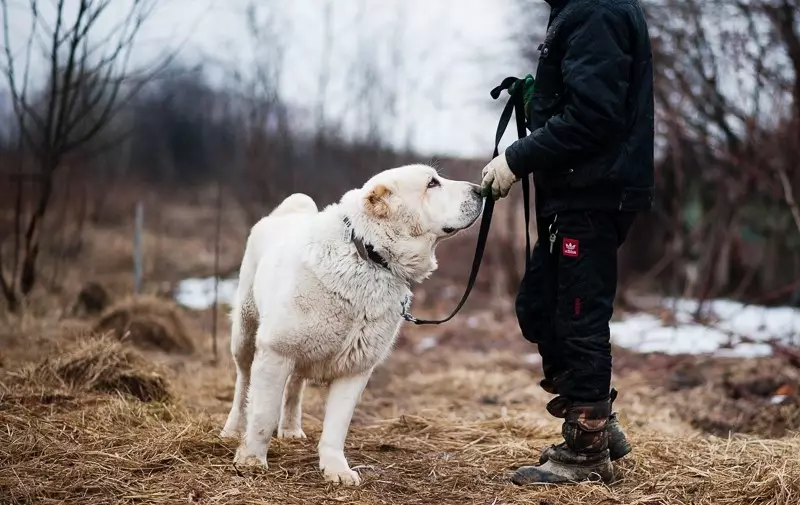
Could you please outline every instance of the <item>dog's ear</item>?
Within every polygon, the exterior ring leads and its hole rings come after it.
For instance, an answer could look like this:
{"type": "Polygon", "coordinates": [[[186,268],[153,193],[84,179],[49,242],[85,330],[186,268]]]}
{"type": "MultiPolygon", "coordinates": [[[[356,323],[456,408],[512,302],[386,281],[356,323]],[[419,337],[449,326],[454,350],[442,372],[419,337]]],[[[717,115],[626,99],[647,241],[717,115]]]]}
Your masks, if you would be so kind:
{"type": "Polygon", "coordinates": [[[379,184],[368,193],[364,200],[365,211],[369,215],[376,218],[385,218],[389,216],[390,211],[387,199],[392,194],[390,189],[383,184],[379,184]]]}

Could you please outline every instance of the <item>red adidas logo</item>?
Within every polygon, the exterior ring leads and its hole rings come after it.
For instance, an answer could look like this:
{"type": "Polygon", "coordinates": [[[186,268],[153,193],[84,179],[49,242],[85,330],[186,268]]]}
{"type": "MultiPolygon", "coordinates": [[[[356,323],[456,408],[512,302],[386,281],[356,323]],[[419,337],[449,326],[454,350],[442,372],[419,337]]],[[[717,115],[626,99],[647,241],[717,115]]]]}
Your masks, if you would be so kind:
{"type": "Polygon", "coordinates": [[[570,257],[579,257],[579,240],[564,237],[562,243],[562,252],[563,256],[570,257]]]}

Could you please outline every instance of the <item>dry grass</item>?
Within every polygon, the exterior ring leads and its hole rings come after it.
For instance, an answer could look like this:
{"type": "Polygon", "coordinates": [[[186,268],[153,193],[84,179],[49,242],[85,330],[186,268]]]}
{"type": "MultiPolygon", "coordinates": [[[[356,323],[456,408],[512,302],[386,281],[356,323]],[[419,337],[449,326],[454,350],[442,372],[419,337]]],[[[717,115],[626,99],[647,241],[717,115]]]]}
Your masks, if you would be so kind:
{"type": "Polygon", "coordinates": [[[467,422],[434,417],[407,416],[353,428],[346,448],[352,465],[358,468],[365,482],[357,490],[324,484],[316,465],[315,443],[319,436],[319,423],[307,423],[308,441],[272,441],[269,470],[238,470],[231,465],[234,444],[217,438],[219,426],[204,415],[193,414],[180,407],[137,403],[111,397],[97,402],[74,399],[44,406],[3,401],[0,414],[5,427],[0,438],[0,494],[11,503],[126,503],[149,504],[184,503],[238,503],[313,504],[318,503],[387,504],[546,503],[551,504],[594,503],[727,505],[750,504],[797,504],[800,498],[800,439],[776,441],[721,440],[696,436],[676,438],[638,431],[631,435],[637,451],[617,467],[619,482],[610,487],[593,484],[563,487],[515,487],[506,481],[508,471],[537,457],[537,449],[552,440],[544,429],[509,418],[467,422]]]}
{"type": "Polygon", "coordinates": [[[304,428],[310,439],[303,441],[272,440],[269,470],[233,468],[234,442],[217,438],[230,402],[233,374],[229,363],[214,367],[197,360],[172,360],[172,369],[166,372],[176,397],[169,403],[144,403],[129,397],[95,393],[100,363],[122,363],[122,359],[107,357],[125,355],[140,368],[139,354],[116,340],[106,338],[88,342],[45,363],[86,363],[80,356],[105,356],[93,366],[46,366],[45,370],[78,370],[72,383],[42,380],[42,373],[18,374],[16,381],[7,381],[0,405],[0,491],[4,503],[112,503],[163,504],[183,503],[232,504],[260,503],[291,504],[343,503],[362,504],[652,504],[741,505],[757,503],[786,505],[800,503],[800,437],[769,440],[738,436],[730,439],[701,435],[652,399],[665,393],[626,377],[617,383],[624,392],[623,419],[636,450],[616,466],[619,481],[610,487],[594,484],[559,487],[516,487],[506,480],[511,469],[537,459],[540,448],[557,440],[558,422],[544,415],[543,406],[548,396],[536,386],[537,373],[517,354],[506,352],[472,353],[440,348],[420,356],[401,350],[376,372],[357,410],[345,450],[351,464],[360,471],[364,484],[356,490],[325,484],[317,467],[316,448],[324,412],[324,387],[310,386],[305,401],[304,428]]]}
{"type": "Polygon", "coordinates": [[[631,353],[621,353],[623,358],[614,360],[618,371],[629,366],[644,372],[643,381],[661,385],[667,394],[655,404],[650,406],[673,410],[683,419],[699,430],[725,437],[730,432],[756,435],[768,438],[776,438],[793,435],[800,430],[800,369],[780,357],[753,359],[719,358],[696,356],[651,356],[647,359],[631,353]]]}
{"type": "Polygon", "coordinates": [[[172,353],[187,354],[194,352],[195,346],[180,308],[175,303],[168,299],[152,296],[128,298],[112,306],[101,316],[93,329],[99,333],[111,333],[119,339],[129,341],[138,347],[172,353]]]}
{"type": "Polygon", "coordinates": [[[132,396],[141,401],[163,401],[169,398],[166,381],[148,361],[134,350],[110,337],[102,335],[76,341],[55,355],[47,358],[36,366],[23,369],[17,376],[23,386],[44,390],[48,388],[58,390],[65,388],[74,392],[118,393],[132,396]]]}

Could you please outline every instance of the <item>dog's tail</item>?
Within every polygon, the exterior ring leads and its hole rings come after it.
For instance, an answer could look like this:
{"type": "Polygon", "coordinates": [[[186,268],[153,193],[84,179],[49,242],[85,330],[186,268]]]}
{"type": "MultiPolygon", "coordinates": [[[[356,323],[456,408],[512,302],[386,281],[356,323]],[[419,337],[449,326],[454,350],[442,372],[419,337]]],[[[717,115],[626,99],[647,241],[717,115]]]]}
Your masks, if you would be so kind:
{"type": "Polygon", "coordinates": [[[312,198],[307,195],[300,193],[294,193],[288,197],[269,214],[269,217],[291,214],[298,213],[317,213],[318,209],[316,204],[312,198]]]}

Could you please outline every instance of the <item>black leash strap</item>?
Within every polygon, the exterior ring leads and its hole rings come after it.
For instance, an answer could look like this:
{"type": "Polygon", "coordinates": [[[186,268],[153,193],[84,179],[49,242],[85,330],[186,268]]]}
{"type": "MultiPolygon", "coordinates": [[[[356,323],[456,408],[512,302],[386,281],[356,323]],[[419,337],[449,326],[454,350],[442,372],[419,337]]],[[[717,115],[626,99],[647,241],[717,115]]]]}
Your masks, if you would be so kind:
{"type": "MultiPolygon", "coordinates": [[[[517,83],[513,90],[510,90],[510,97],[501,115],[496,134],[494,152],[493,157],[499,156],[498,148],[501,138],[505,132],[513,109],[517,128],[518,138],[521,139],[527,136],[527,132],[524,105],[524,80],[513,77],[507,77],[495,88],[491,92],[492,99],[497,99],[503,90],[510,89],[513,84],[517,83]]],[[[530,226],[530,184],[529,177],[525,176],[521,181],[523,193],[523,203],[526,237],[526,270],[531,257],[531,242],[529,230],[530,226]]]]}
{"type": "Polygon", "coordinates": [[[444,323],[453,318],[461,309],[466,302],[475,283],[478,274],[489,232],[495,202],[489,195],[485,200],[475,253],[469,278],[466,289],[460,301],[454,310],[447,318],[439,320],[429,320],[417,319],[410,313],[409,300],[406,300],[403,305],[403,315],[404,319],[417,325],[436,325],[444,323]]]}
{"type": "MultiPolygon", "coordinates": [[[[405,300],[402,305],[402,315],[404,319],[417,325],[436,325],[444,323],[450,320],[459,312],[466,302],[473,288],[477,278],[488,237],[495,203],[490,194],[485,200],[476,247],[470,274],[464,294],[455,309],[447,318],[439,320],[425,320],[415,318],[410,312],[410,300],[405,300]]],[[[515,115],[519,139],[527,135],[525,121],[522,81],[514,77],[507,77],[500,85],[491,91],[492,98],[497,100],[502,90],[509,89],[511,85],[518,81],[521,83],[512,90],[511,96],[502,112],[496,131],[493,159],[499,155],[499,144],[510,120],[512,111],[515,115]]],[[[528,206],[530,189],[528,177],[526,177],[522,179],[526,233],[526,258],[530,257],[530,236],[528,230],[530,218],[530,211],[528,206]]],[[[526,264],[530,260],[526,259],[526,264]]]]}

